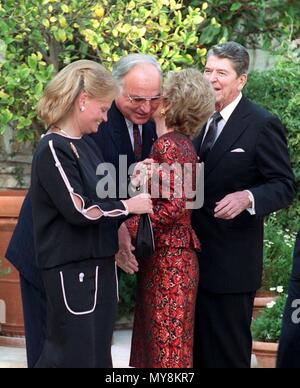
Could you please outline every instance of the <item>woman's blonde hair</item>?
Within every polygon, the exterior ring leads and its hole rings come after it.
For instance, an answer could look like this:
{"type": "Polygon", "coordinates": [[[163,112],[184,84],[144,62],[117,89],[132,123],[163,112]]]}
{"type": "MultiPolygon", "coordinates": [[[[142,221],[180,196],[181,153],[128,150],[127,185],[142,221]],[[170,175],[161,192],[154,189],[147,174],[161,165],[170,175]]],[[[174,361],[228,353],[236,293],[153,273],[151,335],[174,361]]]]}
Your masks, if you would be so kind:
{"type": "Polygon", "coordinates": [[[72,110],[74,103],[79,94],[84,91],[92,98],[103,99],[112,99],[116,96],[118,89],[115,82],[112,77],[111,73],[98,63],[88,60],[79,60],[70,64],[61,70],[55,77],[46,87],[37,107],[38,116],[49,126],[56,124],[67,114],[72,110]]]}
{"type": "Polygon", "coordinates": [[[165,118],[167,127],[182,133],[191,138],[198,135],[202,127],[215,110],[215,99],[213,90],[209,82],[204,79],[200,71],[191,68],[176,72],[169,73],[164,85],[164,98],[166,109],[165,118]]]}

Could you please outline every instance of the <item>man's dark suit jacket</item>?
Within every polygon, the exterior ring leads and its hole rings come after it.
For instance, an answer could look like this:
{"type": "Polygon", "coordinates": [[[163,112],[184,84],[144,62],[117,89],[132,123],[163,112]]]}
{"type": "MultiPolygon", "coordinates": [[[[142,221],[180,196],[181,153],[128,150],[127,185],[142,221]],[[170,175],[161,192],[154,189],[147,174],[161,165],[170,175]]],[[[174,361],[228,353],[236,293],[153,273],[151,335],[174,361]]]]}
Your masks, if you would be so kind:
{"type": "MultiPolygon", "coordinates": [[[[101,150],[105,161],[112,164],[115,168],[117,173],[117,187],[119,190],[119,171],[126,166],[119,166],[119,155],[127,155],[127,167],[137,162],[136,161],[126,122],[124,117],[117,107],[114,101],[108,115],[108,120],[106,123],[102,123],[99,130],[96,134],[91,135],[94,140],[101,150]]],[[[147,122],[143,127],[143,137],[142,142],[143,146],[142,151],[142,160],[148,158],[153,144],[157,138],[154,122],[147,122]]],[[[124,185],[128,186],[128,179],[126,179],[121,188],[124,192],[124,185]]],[[[127,197],[127,194],[125,196],[121,196],[121,198],[127,197]]]]}
{"type": "MultiPolygon", "coordinates": [[[[287,206],[291,203],[295,194],[294,176],[290,165],[284,128],[278,119],[243,97],[228,121],[205,162],[205,195],[203,208],[193,211],[193,226],[202,244],[202,251],[199,256],[200,270],[200,283],[204,289],[216,293],[237,293],[252,292],[260,288],[261,282],[263,251],[263,228],[264,216],[287,206]],[[243,190],[250,190],[254,195],[256,215],[252,216],[246,210],[233,220],[221,220],[214,217],[215,204],[228,194],[243,190]],[[246,152],[230,152],[237,149],[241,149],[246,152]]],[[[198,154],[204,134],[203,133],[194,141],[198,154]]]]}
{"type": "Polygon", "coordinates": [[[29,191],[24,201],[19,217],[19,221],[15,229],[7,250],[6,255],[7,259],[13,264],[24,278],[36,288],[42,291],[44,290],[43,284],[41,276],[41,272],[37,267],[35,260],[35,254],[33,234],[33,221],[32,216],[31,195],[29,191]]]}
{"type": "MultiPolygon", "coordinates": [[[[300,229],[299,231],[296,240],[294,254],[293,266],[291,278],[292,281],[298,281],[300,284],[300,229]]],[[[300,294],[299,297],[300,299],[300,294]]]]}

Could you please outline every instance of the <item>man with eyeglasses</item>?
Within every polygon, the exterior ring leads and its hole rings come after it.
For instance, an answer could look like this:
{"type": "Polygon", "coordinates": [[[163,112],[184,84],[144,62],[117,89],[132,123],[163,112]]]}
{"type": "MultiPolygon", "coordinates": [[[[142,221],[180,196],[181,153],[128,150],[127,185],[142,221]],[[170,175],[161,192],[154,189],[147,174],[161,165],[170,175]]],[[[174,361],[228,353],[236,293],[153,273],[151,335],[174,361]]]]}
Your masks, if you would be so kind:
{"type": "MultiPolygon", "coordinates": [[[[158,107],[161,99],[162,83],[162,71],[160,65],[154,57],[142,54],[131,54],[120,59],[115,65],[113,71],[113,75],[120,88],[120,92],[113,103],[108,115],[108,121],[101,124],[98,133],[92,135],[92,137],[101,150],[104,160],[114,166],[116,171],[116,177],[117,195],[121,194],[121,198],[128,196],[128,191],[129,175],[119,181],[119,171],[122,166],[119,165],[119,156],[127,156],[127,165],[128,167],[135,163],[146,159],[149,155],[153,144],[157,138],[154,123],[151,118],[158,107]]],[[[122,226],[119,233],[120,252],[117,256],[118,265],[126,272],[132,274],[138,270],[136,259],[132,253],[133,249],[127,229],[122,226]]]]}
{"type": "Polygon", "coordinates": [[[143,160],[149,156],[153,142],[157,139],[154,124],[150,121],[151,117],[158,107],[160,101],[161,95],[162,72],[159,64],[152,56],[140,54],[130,54],[115,64],[113,71],[113,75],[120,88],[120,92],[113,104],[108,114],[108,122],[102,123],[97,134],[91,135],[102,151],[105,160],[114,165],[117,171],[119,170],[119,155],[126,155],[128,166],[136,162],[143,160]]]}

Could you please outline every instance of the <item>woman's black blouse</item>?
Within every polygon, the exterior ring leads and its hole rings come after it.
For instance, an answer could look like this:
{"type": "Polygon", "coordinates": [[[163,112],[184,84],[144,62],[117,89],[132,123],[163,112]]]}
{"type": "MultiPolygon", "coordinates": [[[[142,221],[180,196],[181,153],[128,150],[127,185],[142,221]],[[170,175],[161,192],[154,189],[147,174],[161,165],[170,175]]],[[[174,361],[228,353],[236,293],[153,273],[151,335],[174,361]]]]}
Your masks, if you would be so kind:
{"type": "Polygon", "coordinates": [[[52,133],[43,137],[39,143],[33,159],[32,172],[32,201],[35,243],[37,254],[37,260],[39,267],[45,269],[80,261],[85,259],[107,257],[114,256],[118,249],[118,229],[120,217],[127,215],[124,205],[121,201],[108,199],[99,199],[95,191],[100,178],[95,174],[99,164],[104,162],[99,150],[92,139],[86,136],[79,138],[71,138],[52,133]],[[105,215],[100,218],[92,219],[85,211],[92,206],[99,206],[105,215]],[[82,198],[83,208],[78,209],[72,199],[71,192],[82,198]]]}

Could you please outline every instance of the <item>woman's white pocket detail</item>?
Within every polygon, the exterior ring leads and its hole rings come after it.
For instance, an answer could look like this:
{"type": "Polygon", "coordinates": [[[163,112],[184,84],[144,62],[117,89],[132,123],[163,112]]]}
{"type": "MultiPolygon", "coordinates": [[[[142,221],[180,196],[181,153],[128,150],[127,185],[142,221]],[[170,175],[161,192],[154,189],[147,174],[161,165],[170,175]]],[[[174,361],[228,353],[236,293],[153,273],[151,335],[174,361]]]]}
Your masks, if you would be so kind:
{"type": "MultiPolygon", "coordinates": [[[[99,270],[99,266],[96,267],[95,280],[95,287],[94,304],[92,309],[87,311],[77,312],[71,309],[68,303],[66,295],[64,280],[63,272],[61,270],[60,272],[61,284],[63,295],[65,305],[67,309],[71,314],[79,316],[84,315],[90,314],[94,312],[96,308],[97,303],[98,291],[98,284],[99,270]]],[[[82,277],[83,274],[81,272],[79,279],[79,280],[82,284],[84,276],[82,277]]]]}

